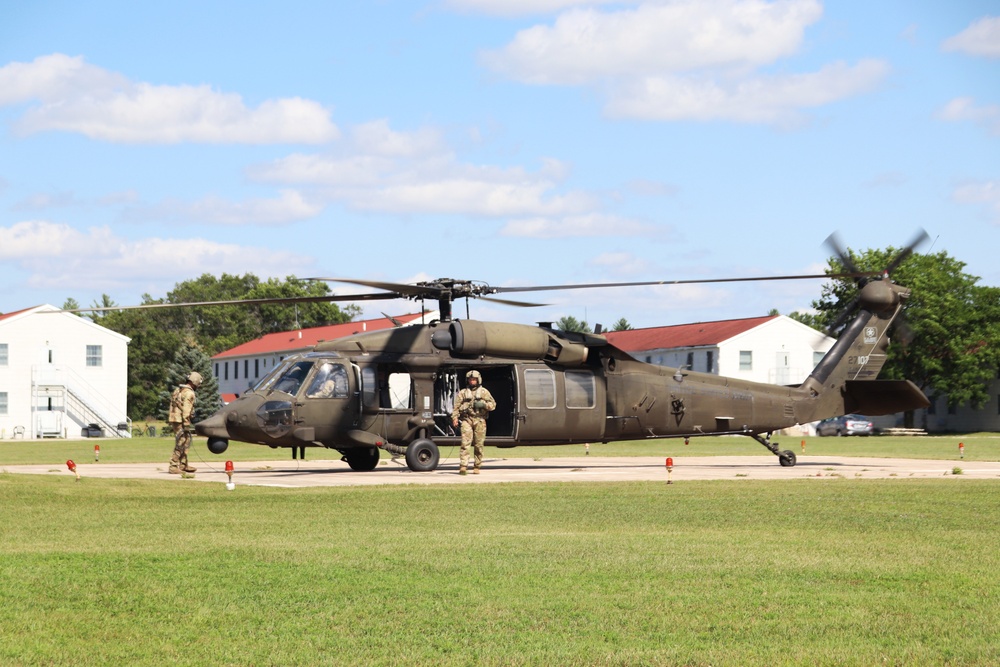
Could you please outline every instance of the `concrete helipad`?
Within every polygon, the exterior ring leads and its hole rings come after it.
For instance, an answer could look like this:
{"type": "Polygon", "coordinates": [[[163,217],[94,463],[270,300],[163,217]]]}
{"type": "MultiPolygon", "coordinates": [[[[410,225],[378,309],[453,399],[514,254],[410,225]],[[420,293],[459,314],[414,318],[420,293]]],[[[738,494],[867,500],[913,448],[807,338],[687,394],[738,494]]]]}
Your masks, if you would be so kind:
{"type": "MultiPolygon", "coordinates": [[[[473,484],[507,482],[536,482],[667,481],[664,457],[597,457],[585,456],[536,460],[527,458],[486,460],[481,475],[459,476],[457,459],[444,459],[435,472],[417,473],[409,471],[402,460],[383,461],[375,471],[355,472],[339,460],[237,462],[233,480],[236,485],[287,487],[374,485],[385,484],[473,484]]],[[[693,480],[755,480],[857,478],[904,478],[1000,479],[1000,462],[840,457],[800,457],[797,466],[782,468],[774,456],[721,456],[716,457],[674,457],[670,480],[675,483],[693,480]]],[[[80,478],[154,479],[179,483],[228,482],[223,463],[196,461],[197,472],[190,480],[169,474],[165,463],[127,464],[102,463],[78,464],[80,478]]],[[[0,466],[3,472],[49,475],[73,475],[63,466],[49,464],[0,466]]]]}

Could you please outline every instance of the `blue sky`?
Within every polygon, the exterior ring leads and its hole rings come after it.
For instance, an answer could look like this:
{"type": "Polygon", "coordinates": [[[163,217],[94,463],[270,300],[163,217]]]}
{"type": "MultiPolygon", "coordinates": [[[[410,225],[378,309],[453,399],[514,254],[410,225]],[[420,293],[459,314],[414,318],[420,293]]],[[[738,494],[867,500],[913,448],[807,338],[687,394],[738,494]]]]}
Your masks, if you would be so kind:
{"type": "MultiPolygon", "coordinates": [[[[87,306],[106,294],[122,305],[165,295],[176,283],[208,273],[345,277],[403,283],[449,276],[504,286],[818,273],[829,255],[822,242],[834,230],[852,248],[903,246],[920,227],[986,285],[1000,284],[1000,6],[995,2],[849,2],[725,0],[698,2],[606,2],[599,0],[443,0],[355,3],[199,3],[4,2],[0,24],[0,313],[73,298],[87,306]]],[[[624,316],[634,327],[755,316],[806,308],[821,290],[818,280],[777,283],[575,291],[529,296],[551,305],[527,310],[473,302],[473,318],[530,322],[569,316],[607,325],[624,316]]],[[[365,315],[416,309],[406,301],[371,305],[365,315]]]]}

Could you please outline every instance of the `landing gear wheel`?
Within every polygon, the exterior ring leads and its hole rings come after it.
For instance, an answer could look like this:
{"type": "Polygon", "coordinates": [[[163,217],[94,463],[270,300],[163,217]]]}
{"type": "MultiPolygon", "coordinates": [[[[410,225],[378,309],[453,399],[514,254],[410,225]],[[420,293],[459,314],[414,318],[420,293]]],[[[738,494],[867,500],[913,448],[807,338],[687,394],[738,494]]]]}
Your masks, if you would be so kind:
{"type": "Polygon", "coordinates": [[[411,442],[407,449],[405,457],[407,465],[411,471],[418,472],[429,472],[435,470],[439,462],[440,455],[438,447],[432,440],[425,438],[421,438],[411,442]]]}
{"type": "Polygon", "coordinates": [[[380,450],[373,447],[368,447],[349,450],[342,456],[352,470],[365,472],[373,470],[378,466],[380,455],[380,450]]]}
{"type": "Polygon", "coordinates": [[[782,467],[791,467],[796,465],[796,456],[794,452],[790,450],[783,450],[779,455],[779,462],[782,467]]]}

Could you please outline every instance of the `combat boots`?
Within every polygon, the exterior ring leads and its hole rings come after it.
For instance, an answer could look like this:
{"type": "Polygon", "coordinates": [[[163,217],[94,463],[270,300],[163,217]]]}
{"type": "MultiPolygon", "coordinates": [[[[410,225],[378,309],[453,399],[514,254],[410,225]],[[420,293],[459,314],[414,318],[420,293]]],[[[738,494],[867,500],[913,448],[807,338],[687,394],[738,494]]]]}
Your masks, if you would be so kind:
{"type": "Polygon", "coordinates": [[[181,469],[182,472],[187,473],[192,473],[196,472],[197,469],[189,465],[184,465],[181,469]]]}
{"type": "Polygon", "coordinates": [[[459,474],[462,475],[466,475],[467,473],[467,468],[464,466],[460,466],[459,470],[459,474]]]}
{"type": "Polygon", "coordinates": [[[477,475],[480,474],[480,469],[479,467],[475,467],[473,471],[473,474],[477,475]]]}

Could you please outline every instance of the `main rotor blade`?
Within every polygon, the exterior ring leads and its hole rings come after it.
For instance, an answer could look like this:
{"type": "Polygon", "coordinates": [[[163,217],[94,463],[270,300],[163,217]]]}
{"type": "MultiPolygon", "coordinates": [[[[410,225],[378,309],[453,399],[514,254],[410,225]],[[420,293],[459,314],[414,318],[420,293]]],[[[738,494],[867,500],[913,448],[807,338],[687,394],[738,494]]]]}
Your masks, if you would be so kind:
{"type": "Polygon", "coordinates": [[[807,279],[823,279],[869,277],[875,275],[879,275],[879,272],[853,272],[849,273],[819,274],[810,274],[775,276],[766,276],[735,278],[716,278],[673,280],[609,283],[574,284],[519,287],[494,287],[490,289],[496,293],[542,291],[553,291],[575,289],[618,287],[699,284],[750,282],[807,279]]]}
{"type": "Polygon", "coordinates": [[[364,286],[371,287],[397,293],[398,296],[390,298],[402,298],[408,296],[425,296],[429,298],[433,298],[440,294],[444,290],[432,286],[394,283],[353,279],[318,277],[304,279],[307,280],[333,282],[339,282],[364,286]]]}
{"type": "Polygon", "coordinates": [[[483,300],[506,305],[521,307],[543,307],[551,304],[545,304],[525,302],[491,297],[479,297],[483,300]]]}
{"type": "Polygon", "coordinates": [[[70,309],[43,312],[65,312],[69,313],[156,309],[190,307],[230,305],[273,305],[303,303],[318,303],[336,301],[381,300],[398,298],[392,294],[373,294],[335,295],[246,299],[172,303],[158,303],[124,306],[120,305],[70,309]]]}
{"type": "Polygon", "coordinates": [[[921,229],[910,242],[890,263],[885,269],[886,273],[890,274],[908,257],[913,253],[916,248],[926,242],[930,238],[926,231],[921,229]]]}

